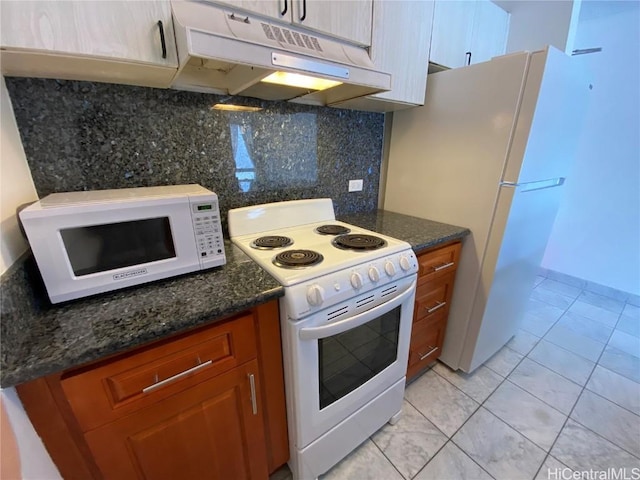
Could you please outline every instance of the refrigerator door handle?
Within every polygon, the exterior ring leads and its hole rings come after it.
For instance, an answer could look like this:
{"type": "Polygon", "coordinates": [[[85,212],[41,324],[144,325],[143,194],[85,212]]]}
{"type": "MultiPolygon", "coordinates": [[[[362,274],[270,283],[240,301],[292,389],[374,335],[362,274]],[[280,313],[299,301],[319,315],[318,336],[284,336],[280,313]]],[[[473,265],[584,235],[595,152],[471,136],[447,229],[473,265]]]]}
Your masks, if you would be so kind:
{"type": "Polygon", "coordinates": [[[561,186],[565,183],[565,177],[552,178],[554,179],[531,182],[517,183],[515,182],[501,181],[500,184],[501,187],[510,187],[515,188],[522,187],[521,191],[522,193],[532,191],[561,186]]]}

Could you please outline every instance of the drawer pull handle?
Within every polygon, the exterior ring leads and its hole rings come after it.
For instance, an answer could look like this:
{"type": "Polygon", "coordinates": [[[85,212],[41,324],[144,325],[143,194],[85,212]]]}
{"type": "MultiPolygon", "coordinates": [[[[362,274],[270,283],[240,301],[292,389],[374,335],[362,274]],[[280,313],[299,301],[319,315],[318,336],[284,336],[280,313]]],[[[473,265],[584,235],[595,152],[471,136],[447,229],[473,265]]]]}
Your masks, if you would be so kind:
{"type": "Polygon", "coordinates": [[[433,267],[433,271],[436,272],[450,267],[456,264],[454,263],[456,262],[448,262],[450,263],[443,264],[437,267],[433,267]]]}
{"type": "Polygon", "coordinates": [[[446,304],[446,302],[439,302],[434,306],[430,308],[427,308],[427,313],[431,313],[445,306],[446,304]]]}
{"type": "Polygon", "coordinates": [[[257,415],[257,403],[256,394],[255,379],[253,374],[248,374],[250,385],[251,394],[252,412],[255,415],[257,415]]]}
{"type": "MultiPolygon", "coordinates": [[[[142,393],[148,393],[169,383],[171,383],[199,370],[204,368],[212,364],[212,360],[209,360],[177,374],[155,383],[147,387],[143,388],[142,393]]],[[[156,377],[157,380],[157,374],[156,377]]]]}
{"type": "Polygon", "coordinates": [[[431,347],[431,349],[425,354],[420,356],[420,361],[424,360],[426,358],[430,355],[437,350],[438,350],[438,347],[431,347]]]}

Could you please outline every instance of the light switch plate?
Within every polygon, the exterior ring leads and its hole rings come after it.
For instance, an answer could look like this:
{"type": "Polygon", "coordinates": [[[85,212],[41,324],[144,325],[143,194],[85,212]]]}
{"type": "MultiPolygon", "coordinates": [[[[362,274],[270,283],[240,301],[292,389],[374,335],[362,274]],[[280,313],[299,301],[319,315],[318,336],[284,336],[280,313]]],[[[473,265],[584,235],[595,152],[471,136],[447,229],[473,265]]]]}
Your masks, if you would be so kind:
{"type": "Polygon", "coordinates": [[[347,191],[351,192],[362,191],[363,189],[363,181],[362,179],[358,179],[356,180],[349,180],[349,190],[347,191]]]}

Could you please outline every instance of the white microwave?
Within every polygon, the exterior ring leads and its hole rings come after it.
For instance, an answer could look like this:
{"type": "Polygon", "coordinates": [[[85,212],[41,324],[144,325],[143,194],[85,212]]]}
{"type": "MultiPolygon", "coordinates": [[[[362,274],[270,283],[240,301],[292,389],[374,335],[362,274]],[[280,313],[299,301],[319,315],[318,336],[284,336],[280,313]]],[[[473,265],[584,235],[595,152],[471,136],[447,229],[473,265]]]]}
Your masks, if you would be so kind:
{"type": "Polygon", "coordinates": [[[217,195],[199,185],[177,185],[51,194],[22,210],[19,215],[52,304],[226,264],[217,195]]]}

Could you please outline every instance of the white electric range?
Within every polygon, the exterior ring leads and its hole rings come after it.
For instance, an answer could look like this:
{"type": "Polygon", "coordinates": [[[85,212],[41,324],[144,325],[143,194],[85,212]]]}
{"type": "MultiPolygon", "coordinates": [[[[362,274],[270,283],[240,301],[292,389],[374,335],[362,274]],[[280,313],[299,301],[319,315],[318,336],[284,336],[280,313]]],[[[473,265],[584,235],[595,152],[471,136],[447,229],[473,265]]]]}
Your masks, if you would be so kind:
{"type": "Polygon", "coordinates": [[[418,266],[416,257],[408,243],[335,220],[332,199],[311,199],[259,205],[229,210],[229,228],[232,241],[284,286],[285,294],[280,301],[280,311],[290,448],[290,465],[295,479],[312,479],[324,473],[385,423],[399,418],[403,398],[418,266]]]}

